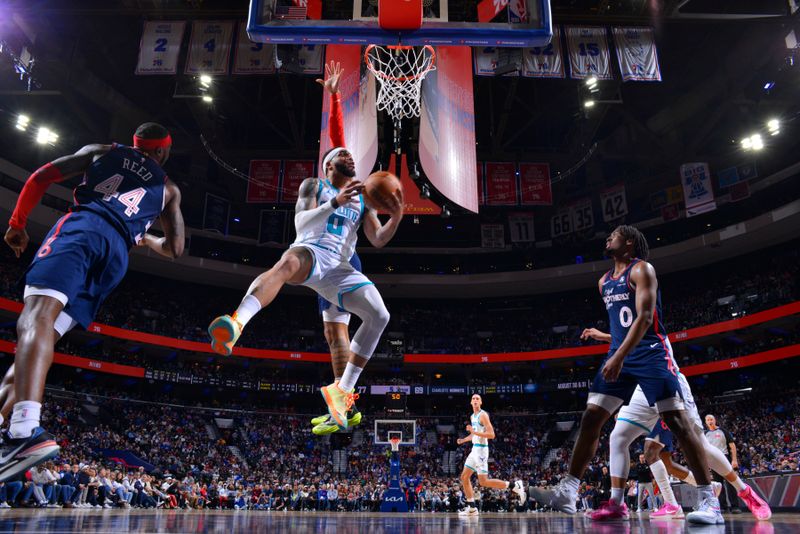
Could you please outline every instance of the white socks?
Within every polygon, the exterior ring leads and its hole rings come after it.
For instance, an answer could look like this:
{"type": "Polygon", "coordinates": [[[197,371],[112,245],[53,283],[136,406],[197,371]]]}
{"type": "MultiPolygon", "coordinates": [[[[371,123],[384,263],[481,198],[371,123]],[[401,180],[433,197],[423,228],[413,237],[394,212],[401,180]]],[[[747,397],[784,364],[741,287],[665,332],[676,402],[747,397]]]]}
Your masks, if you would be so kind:
{"type": "Polygon", "coordinates": [[[40,426],[40,421],[41,403],[33,401],[21,401],[14,404],[9,432],[13,439],[29,437],[32,433],[34,429],[40,426]]]}
{"type": "Polygon", "coordinates": [[[739,492],[743,491],[747,486],[737,474],[737,477],[735,481],[731,483],[735,489],[739,492]]]}
{"type": "Polygon", "coordinates": [[[650,469],[654,476],[655,481],[665,500],[667,503],[677,506],[678,504],[669,481],[669,476],[665,465],[662,460],[658,460],[658,461],[650,465],[650,469]]]}
{"type": "Polygon", "coordinates": [[[246,295],[237,309],[234,315],[236,320],[241,324],[242,328],[263,308],[257,298],[252,295],[246,295]]]}
{"type": "Polygon", "coordinates": [[[345,370],[339,383],[339,388],[346,392],[349,392],[353,390],[358,379],[363,369],[360,368],[348,362],[345,370]]]}
{"type": "Polygon", "coordinates": [[[615,502],[616,504],[620,505],[624,503],[624,488],[617,488],[611,487],[611,495],[610,500],[615,502]]]}
{"type": "Polygon", "coordinates": [[[709,498],[714,498],[715,496],[712,485],[708,484],[710,485],[698,486],[697,487],[699,497],[698,502],[700,502],[704,499],[709,498]]]}

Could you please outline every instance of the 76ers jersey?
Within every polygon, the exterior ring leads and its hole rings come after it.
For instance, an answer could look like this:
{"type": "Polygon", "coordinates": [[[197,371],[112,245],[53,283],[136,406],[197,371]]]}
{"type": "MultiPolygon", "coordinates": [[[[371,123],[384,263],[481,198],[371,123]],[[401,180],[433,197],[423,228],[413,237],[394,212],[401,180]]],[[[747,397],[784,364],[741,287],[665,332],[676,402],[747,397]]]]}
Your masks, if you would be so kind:
{"type": "MultiPolygon", "coordinates": [[[[310,244],[327,250],[341,257],[343,261],[348,261],[355,251],[358,229],[362,221],[365,209],[363,196],[359,195],[346,204],[339,207],[325,220],[321,223],[310,224],[305,227],[297,228],[297,237],[294,244],[310,244]]],[[[320,179],[316,196],[317,204],[320,205],[334,198],[340,192],[326,179],[320,179]]]]}
{"type": "MultiPolygon", "coordinates": [[[[635,290],[630,280],[631,269],[641,260],[633,260],[618,278],[613,278],[613,268],[605,277],[602,287],[602,297],[609,315],[610,333],[612,338],[609,355],[613,353],[621,345],[638,315],[636,310],[635,295],[635,290]]],[[[658,289],[652,325],[648,328],[639,344],[631,351],[630,356],[635,357],[637,352],[668,352],[670,360],[672,357],[662,320],[660,291],[658,289]]]]}
{"type": "Polygon", "coordinates": [[[71,211],[87,210],[101,215],[123,236],[129,247],[139,242],[164,208],[166,173],[153,159],[131,147],[115,144],[111,150],[93,162],[86,171],[83,181],[74,191],[75,203],[71,211]]]}

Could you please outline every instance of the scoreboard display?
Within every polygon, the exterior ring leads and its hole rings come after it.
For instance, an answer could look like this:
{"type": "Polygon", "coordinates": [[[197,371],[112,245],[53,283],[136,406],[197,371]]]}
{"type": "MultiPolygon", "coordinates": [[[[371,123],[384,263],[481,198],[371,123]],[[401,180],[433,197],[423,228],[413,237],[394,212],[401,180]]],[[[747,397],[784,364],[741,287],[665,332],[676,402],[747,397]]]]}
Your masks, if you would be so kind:
{"type": "Polygon", "coordinates": [[[406,393],[400,392],[387,392],[386,397],[385,406],[388,413],[404,413],[406,409],[407,396],[406,393]]]}

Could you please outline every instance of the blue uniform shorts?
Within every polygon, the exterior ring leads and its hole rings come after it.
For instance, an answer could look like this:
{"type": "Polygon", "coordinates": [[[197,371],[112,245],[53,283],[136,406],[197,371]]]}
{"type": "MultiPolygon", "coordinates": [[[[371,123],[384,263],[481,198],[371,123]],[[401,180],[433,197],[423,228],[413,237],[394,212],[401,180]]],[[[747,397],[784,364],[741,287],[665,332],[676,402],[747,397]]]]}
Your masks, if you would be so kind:
{"type": "Polygon", "coordinates": [[[68,300],[63,312],[86,329],[92,322],[100,305],[123,279],[128,267],[128,245],[119,232],[100,215],[87,211],[76,211],[67,214],[51,229],[24,276],[24,285],[61,292],[68,300]]]}
{"type": "Polygon", "coordinates": [[[654,441],[663,445],[665,451],[672,452],[673,450],[673,433],[662,419],[659,419],[654,428],[646,439],[654,441]]]}

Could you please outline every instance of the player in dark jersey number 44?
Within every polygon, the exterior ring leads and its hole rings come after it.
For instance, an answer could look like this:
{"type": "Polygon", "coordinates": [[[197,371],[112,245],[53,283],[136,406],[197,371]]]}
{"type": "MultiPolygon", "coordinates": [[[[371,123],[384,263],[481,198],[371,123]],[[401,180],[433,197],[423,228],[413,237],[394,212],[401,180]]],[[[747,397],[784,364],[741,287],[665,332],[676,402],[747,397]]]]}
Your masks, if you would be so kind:
{"type": "Polygon", "coordinates": [[[53,360],[54,344],[74,326],[88,327],[101,303],[119,283],[127,270],[128,252],[133,245],[145,246],[166,257],[175,258],[182,254],[184,246],[184,226],[180,208],[180,190],[167,177],[162,167],[170,154],[171,140],[165,127],[154,123],[145,123],[136,130],[133,147],[121,145],[87,145],[73,154],[56,159],[34,172],[23,187],[4,238],[18,258],[25,250],[30,240],[25,229],[28,214],[41,199],[49,185],[83,174],[83,181],[75,190],[75,203],[51,230],[25,274],[24,306],[17,322],[18,339],[14,367],[13,391],[6,403],[13,397],[14,405],[9,429],[0,436],[0,482],[24,473],[29,468],[57,455],[59,448],[53,436],[39,426],[41,407],[46,377],[53,360]],[[159,216],[166,237],[158,238],[146,232],[159,216]]]}

